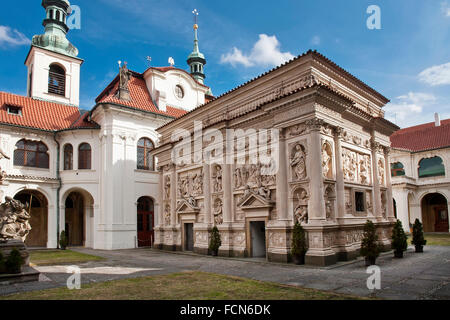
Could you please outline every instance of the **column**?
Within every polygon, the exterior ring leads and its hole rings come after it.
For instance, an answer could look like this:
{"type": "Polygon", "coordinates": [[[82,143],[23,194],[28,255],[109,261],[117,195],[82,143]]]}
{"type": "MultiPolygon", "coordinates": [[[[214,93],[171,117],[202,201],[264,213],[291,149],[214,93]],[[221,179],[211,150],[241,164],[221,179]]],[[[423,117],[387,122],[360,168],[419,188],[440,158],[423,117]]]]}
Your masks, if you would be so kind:
{"type": "Polygon", "coordinates": [[[155,224],[156,227],[160,228],[163,226],[164,216],[163,218],[164,205],[163,200],[164,202],[164,174],[163,167],[158,167],[159,178],[158,207],[155,224]]]}
{"type": "Polygon", "coordinates": [[[341,137],[342,132],[344,128],[338,127],[334,129],[335,152],[336,179],[336,190],[337,212],[337,217],[342,219],[345,215],[345,196],[344,177],[342,156],[341,137]]]}
{"type": "Polygon", "coordinates": [[[382,218],[381,207],[381,197],[380,184],[378,176],[378,158],[377,151],[379,147],[379,143],[375,142],[373,136],[372,138],[371,144],[372,166],[374,195],[373,204],[373,211],[374,215],[377,219],[381,219],[382,218]]]}
{"type": "Polygon", "coordinates": [[[387,213],[386,215],[388,220],[390,220],[395,221],[395,217],[393,207],[393,198],[392,189],[391,176],[390,155],[390,148],[388,147],[384,147],[385,167],[385,176],[387,192],[387,213]]]}
{"type": "Polygon", "coordinates": [[[309,203],[309,221],[312,223],[326,220],[324,197],[323,172],[322,163],[320,128],[323,124],[323,120],[319,119],[313,119],[306,122],[310,130],[310,140],[308,156],[309,170],[308,175],[310,179],[310,189],[309,194],[310,198],[309,203]]]}
{"type": "Polygon", "coordinates": [[[211,180],[210,175],[211,177],[211,171],[210,173],[211,168],[209,164],[205,163],[203,165],[203,188],[204,200],[205,220],[205,224],[210,225],[212,220],[211,211],[211,180]]]}
{"type": "Polygon", "coordinates": [[[286,142],[284,129],[280,130],[279,145],[278,150],[279,152],[277,162],[278,160],[278,169],[276,179],[276,201],[278,220],[283,221],[288,219],[288,173],[286,161],[286,142]]]}
{"type": "Polygon", "coordinates": [[[170,204],[171,208],[171,223],[172,227],[175,227],[176,223],[176,219],[177,191],[176,167],[176,166],[177,165],[173,164],[171,166],[171,176],[170,174],[171,180],[171,188],[170,190],[171,200],[170,204]]]}
{"type": "Polygon", "coordinates": [[[229,164],[223,164],[222,167],[223,181],[222,179],[223,186],[222,184],[223,194],[223,218],[224,224],[233,222],[232,219],[232,186],[231,169],[231,165],[229,164]]]}

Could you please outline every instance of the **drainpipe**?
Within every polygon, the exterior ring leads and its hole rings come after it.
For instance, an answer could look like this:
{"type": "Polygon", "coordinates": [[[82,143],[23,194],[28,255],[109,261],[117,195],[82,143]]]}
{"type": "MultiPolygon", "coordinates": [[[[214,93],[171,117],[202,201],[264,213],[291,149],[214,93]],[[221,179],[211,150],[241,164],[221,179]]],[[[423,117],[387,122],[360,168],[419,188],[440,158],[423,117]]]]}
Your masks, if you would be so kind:
{"type": "Polygon", "coordinates": [[[54,132],[54,141],[56,142],[57,146],[57,155],[56,170],[56,174],[58,181],[59,184],[57,190],[56,204],[57,224],[57,247],[59,250],[59,245],[60,225],[60,191],[62,187],[61,177],[60,176],[60,143],[57,141],[56,136],[57,132],[54,132]]]}

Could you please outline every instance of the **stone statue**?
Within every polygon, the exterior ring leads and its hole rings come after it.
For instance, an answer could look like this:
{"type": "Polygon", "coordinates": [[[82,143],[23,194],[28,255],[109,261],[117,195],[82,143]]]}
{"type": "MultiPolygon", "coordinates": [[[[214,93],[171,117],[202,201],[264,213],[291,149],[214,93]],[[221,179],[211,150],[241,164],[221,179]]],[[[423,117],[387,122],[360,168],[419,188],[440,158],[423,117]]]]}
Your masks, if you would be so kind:
{"type": "Polygon", "coordinates": [[[203,194],[203,173],[201,172],[197,174],[194,174],[193,179],[193,189],[194,193],[198,195],[203,194]]]}
{"type": "Polygon", "coordinates": [[[131,73],[129,71],[127,67],[127,63],[125,62],[123,66],[120,69],[120,80],[119,85],[121,90],[122,89],[128,90],[128,83],[131,77],[131,73]]]}
{"type": "Polygon", "coordinates": [[[305,179],[306,175],[306,165],[305,154],[303,148],[301,144],[297,144],[294,148],[294,153],[291,159],[290,165],[293,167],[296,177],[297,180],[305,179]]]}
{"type": "Polygon", "coordinates": [[[221,225],[223,222],[223,217],[222,202],[220,199],[216,199],[216,200],[214,203],[213,213],[214,215],[214,221],[215,225],[221,225]]]}
{"type": "Polygon", "coordinates": [[[24,243],[31,229],[31,225],[29,223],[30,215],[25,208],[26,206],[19,201],[13,199],[9,197],[6,197],[5,202],[0,205],[0,242],[6,242],[9,240],[20,240],[24,243]]]}
{"type": "Polygon", "coordinates": [[[328,149],[328,145],[325,143],[324,142],[322,149],[322,161],[323,175],[325,178],[329,178],[329,174],[331,171],[331,156],[329,153],[328,149]]]}
{"type": "Polygon", "coordinates": [[[381,158],[378,162],[378,173],[379,183],[380,185],[384,185],[385,174],[385,170],[384,166],[383,161],[381,158]]]}
{"type": "Polygon", "coordinates": [[[170,191],[171,185],[170,176],[166,176],[164,180],[164,187],[165,195],[165,199],[169,199],[170,197],[170,191]]]}
{"type": "Polygon", "coordinates": [[[214,189],[213,187],[214,192],[221,192],[222,190],[222,169],[220,165],[216,165],[215,168],[215,172],[213,176],[214,181],[213,185],[214,189]]]}
{"type": "Polygon", "coordinates": [[[241,188],[243,184],[242,173],[241,168],[236,168],[234,174],[234,183],[235,189],[241,188]]]}
{"type": "Polygon", "coordinates": [[[171,223],[171,212],[170,205],[167,204],[165,207],[164,216],[165,221],[165,225],[170,225],[171,223]]]}
{"type": "Polygon", "coordinates": [[[300,224],[304,223],[308,223],[308,212],[307,197],[307,193],[303,188],[298,194],[297,192],[298,201],[298,205],[295,207],[294,212],[294,217],[296,221],[300,224]]]}

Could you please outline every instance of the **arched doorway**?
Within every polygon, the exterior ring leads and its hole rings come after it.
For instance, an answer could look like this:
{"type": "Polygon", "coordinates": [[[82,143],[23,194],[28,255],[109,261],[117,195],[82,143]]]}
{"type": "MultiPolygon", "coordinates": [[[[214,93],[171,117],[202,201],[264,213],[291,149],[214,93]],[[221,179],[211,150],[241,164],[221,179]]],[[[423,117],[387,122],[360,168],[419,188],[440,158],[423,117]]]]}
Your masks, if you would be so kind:
{"type": "Polygon", "coordinates": [[[438,193],[433,193],[425,196],[422,200],[421,206],[422,210],[422,218],[424,230],[426,232],[449,232],[449,226],[448,207],[446,198],[442,195],[438,193]]]}
{"type": "Polygon", "coordinates": [[[14,199],[18,200],[24,204],[28,204],[27,210],[28,210],[31,216],[30,221],[29,221],[32,228],[25,242],[28,247],[47,247],[48,235],[48,202],[46,197],[41,193],[37,191],[33,190],[24,190],[15,195],[14,199]]]}
{"type": "Polygon", "coordinates": [[[152,199],[148,197],[142,197],[138,199],[137,206],[137,233],[138,247],[147,247],[152,246],[154,237],[154,203],[152,199]]]}
{"type": "Polygon", "coordinates": [[[85,232],[85,202],[82,194],[78,192],[71,192],[67,197],[65,203],[65,230],[68,241],[68,246],[84,246],[86,241],[85,232]]]}

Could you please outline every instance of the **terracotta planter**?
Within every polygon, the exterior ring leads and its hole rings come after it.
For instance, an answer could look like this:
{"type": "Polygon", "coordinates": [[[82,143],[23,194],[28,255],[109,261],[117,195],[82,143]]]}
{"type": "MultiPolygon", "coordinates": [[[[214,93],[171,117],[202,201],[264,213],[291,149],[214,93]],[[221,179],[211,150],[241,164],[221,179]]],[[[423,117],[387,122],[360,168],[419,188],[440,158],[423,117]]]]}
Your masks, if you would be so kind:
{"type": "Polygon", "coordinates": [[[376,263],[376,257],[366,257],[365,260],[365,266],[369,266],[377,264],[376,263]]]}
{"type": "Polygon", "coordinates": [[[423,245],[416,245],[415,248],[415,252],[418,253],[423,253],[423,245]]]}
{"type": "Polygon", "coordinates": [[[403,258],[403,251],[394,251],[394,254],[395,258],[403,258]]]}
{"type": "Polygon", "coordinates": [[[299,265],[304,265],[305,263],[305,256],[304,254],[302,255],[295,255],[293,256],[293,260],[294,264],[299,265]]]}

